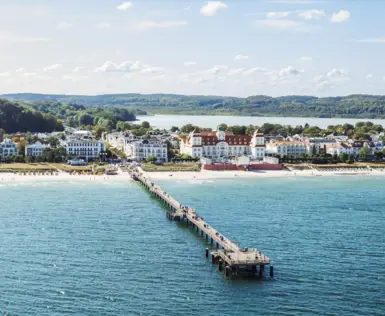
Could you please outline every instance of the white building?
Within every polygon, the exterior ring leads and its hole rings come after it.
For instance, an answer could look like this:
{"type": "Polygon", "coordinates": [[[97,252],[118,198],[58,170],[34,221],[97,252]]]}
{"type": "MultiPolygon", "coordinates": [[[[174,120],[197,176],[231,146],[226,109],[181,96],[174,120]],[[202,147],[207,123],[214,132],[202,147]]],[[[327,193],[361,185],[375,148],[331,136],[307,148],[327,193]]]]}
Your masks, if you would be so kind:
{"type": "Polygon", "coordinates": [[[26,146],[25,151],[25,155],[27,156],[31,156],[35,157],[40,156],[45,149],[50,148],[50,145],[42,144],[41,142],[37,142],[34,144],[30,144],[26,146]]]}
{"type": "Polygon", "coordinates": [[[168,161],[168,147],[166,143],[160,141],[154,140],[139,140],[137,141],[132,141],[127,143],[125,147],[125,152],[128,158],[138,161],[146,160],[150,156],[156,156],[159,161],[166,162],[168,161]]]}
{"type": "Polygon", "coordinates": [[[78,130],[73,133],[76,137],[85,137],[92,138],[92,132],[87,130],[78,130]]]}
{"type": "Polygon", "coordinates": [[[5,157],[15,155],[17,154],[17,147],[16,143],[14,143],[9,139],[5,139],[4,141],[0,143],[0,156],[5,157]]]}
{"type": "Polygon", "coordinates": [[[252,137],[247,135],[236,135],[232,132],[228,131],[225,132],[222,127],[218,127],[217,132],[198,132],[194,131],[189,134],[187,138],[183,139],[180,143],[180,150],[181,154],[187,154],[194,158],[198,157],[202,158],[203,157],[215,159],[221,159],[244,156],[249,156],[254,159],[263,160],[265,156],[265,140],[264,135],[259,133],[256,131],[252,137]]]}
{"type": "Polygon", "coordinates": [[[103,140],[84,139],[78,138],[70,138],[65,142],[65,146],[67,154],[71,157],[76,157],[83,158],[86,162],[90,159],[100,158],[100,154],[106,150],[103,140]]]}
{"type": "Polygon", "coordinates": [[[342,143],[336,143],[338,144],[334,144],[326,145],[326,153],[327,153],[334,156],[335,155],[339,156],[340,154],[355,155],[355,151],[354,148],[349,145],[342,143]]]}
{"type": "Polygon", "coordinates": [[[291,156],[299,156],[302,154],[308,154],[310,150],[310,147],[306,142],[302,141],[277,141],[275,142],[273,141],[266,144],[266,150],[267,154],[272,155],[278,155],[282,156],[286,155],[291,156]]]}

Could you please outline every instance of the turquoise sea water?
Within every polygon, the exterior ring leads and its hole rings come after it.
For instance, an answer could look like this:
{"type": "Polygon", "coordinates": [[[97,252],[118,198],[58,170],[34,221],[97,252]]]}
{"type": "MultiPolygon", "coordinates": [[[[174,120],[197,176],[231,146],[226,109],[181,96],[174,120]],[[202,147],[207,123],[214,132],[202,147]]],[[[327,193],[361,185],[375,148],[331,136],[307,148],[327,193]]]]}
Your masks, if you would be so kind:
{"type": "Polygon", "coordinates": [[[385,219],[384,178],[356,177],[262,179],[178,182],[168,181],[160,182],[167,191],[187,205],[194,206],[205,219],[223,233],[243,246],[256,247],[272,258],[275,268],[275,280],[228,280],[204,257],[205,242],[195,232],[168,220],[160,204],[134,182],[106,183],[71,182],[2,184],[0,188],[0,267],[0,313],[10,315],[230,315],[385,315],[385,219]]]}

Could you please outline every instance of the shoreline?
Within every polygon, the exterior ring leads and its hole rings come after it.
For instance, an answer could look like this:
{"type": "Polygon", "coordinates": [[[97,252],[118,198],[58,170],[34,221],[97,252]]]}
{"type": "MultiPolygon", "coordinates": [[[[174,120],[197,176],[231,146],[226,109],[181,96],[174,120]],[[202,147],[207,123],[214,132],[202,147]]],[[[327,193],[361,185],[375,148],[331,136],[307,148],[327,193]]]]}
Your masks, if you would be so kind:
{"type": "Polygon", "coordinates": [[[298,171],[279,170],[277,171],[213,171],[203,170],[199,172],[146,172],[142,171],[146,176],[153,180],[210,180],[231,179],[238,178],[247,179],[276,178],[299,177],[320,177],[345,176],[349,177],[356,176],[385,176],[385,172],[377,171],[351,172],[343,171],[345,172],[318,171],[314,170],[298,171]]]}
{"type": "MultiPolygon", "coordinates": [[[[213,171],[203,170],[199,172],[145,172],[141,170],[145,176],[155,181],[160,180],[212,180],[235,179],[253,179],[276,178],[301,177],[337,177],[376,176],[385,176],[385,172],[378,171],[352,172],[345,172],[317,171],[312,170],[300,171],[290,171],[286,170],[272,171],[213,171]]],[[[0,183],[32,182],[60,181],[65,182],[71,182],[75,181],[82,182],[110,182],[133,181],[127,173],[123,172],[116,175],[71,175],[65,172],[61,172],[56,175],[22,175],[10,173],[0,173],[0,183]]]]}

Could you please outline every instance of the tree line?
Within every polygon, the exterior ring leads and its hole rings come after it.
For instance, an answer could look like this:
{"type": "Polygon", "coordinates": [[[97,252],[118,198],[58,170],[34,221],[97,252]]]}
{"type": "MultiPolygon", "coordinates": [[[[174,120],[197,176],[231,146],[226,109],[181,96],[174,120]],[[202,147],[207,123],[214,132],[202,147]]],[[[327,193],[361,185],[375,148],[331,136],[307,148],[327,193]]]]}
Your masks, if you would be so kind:
{"type": "Polygon", "coordinates": [[[137,111],[150,111],[157,114],[206,114],[225,114],[251,116],[280,116],[303,117],[318,117],[329,118],[334,117],[357,118],[385,118],[385,96],[377,95],[352,95],[341,97],[324,97],[320,98],[312,96],[293,96],[273,97],[262,95],[257,95],[244,98],[216,96],[191,96],[168,94],[153,94],[149,95],[139,94],[117,94],[90,96],[58,95],[23,94],[10,94],[3,97],[15,100],[21,100],[32,102],[49,100],[61,103],[68,103],[79,104],[88,107],[110,106],[115,107],[125,107],[137,111]]]}
{"type": "Polygon", "coordinates": [[[27,131],[34,132],[47,132],[60,131],[64,130],[63,123],[54,116],[50,114],[46,114],[42,113],[21,105],[17,103],[2,99],[0,99],[0,129],[4,130],[6,133],[27,132],[27,131]]]}
{"type": "MultiPolygon", "coordinates": [[[[257,130],[266,135],[273,136],[280,135],[284,137],[296,135],[296,134],[311,137],[324,137],[328,135],[345,136],[358,140],[371,140],[371,135],[384,132],[384,128],[382,125],[373,123],[368,121],[369,122],[359,122],[354,125],[346,123],[347,124],[329,125],[327,128],[323,129],[316,126],[310,126],[309,124],[293,126],[277,124],[266,123],[260,126],[250,125],[247,126],[243,125],[238,125],[230,126],[224,123],[220,124],[226,131],[230,131],[237,135],[252,135],[257,130]]],[[[171,127],[172,132],[178,131],[187,134],[195,130],[196,132],[205,131],[212,131],[212,128],[204,128],[190,124],[186,124],[180,128],[175,126],[171,127]]],[[[383,136],[382,140],[385,140],[383,136]]]]}

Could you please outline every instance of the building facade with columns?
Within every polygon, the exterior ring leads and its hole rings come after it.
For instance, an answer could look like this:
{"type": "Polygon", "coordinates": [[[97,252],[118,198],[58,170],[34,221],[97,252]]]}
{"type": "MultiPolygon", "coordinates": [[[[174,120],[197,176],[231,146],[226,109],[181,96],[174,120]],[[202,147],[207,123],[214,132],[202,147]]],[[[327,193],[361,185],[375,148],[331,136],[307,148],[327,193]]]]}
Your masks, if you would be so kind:
{"type": "Polygon", "coordinates": [[[230,131],[225,131],[222,127],[218,127],[217,131],[207,132],[199,132],[193,131],[185,138],[180,143],[180,150],[181,154],[186,154],[196,158],[224,159],[243,156],[248,156],[253,159],[258,160],[263,160],[265,156],[265,140],[264,135],[256,131],[253,136],[243,135],[236,135],[230,131]]]}

